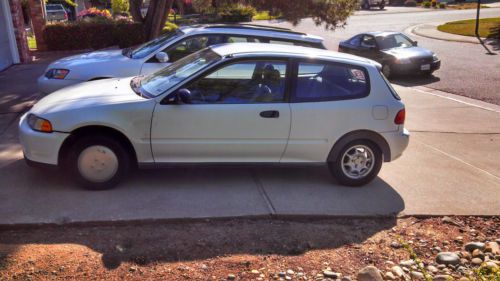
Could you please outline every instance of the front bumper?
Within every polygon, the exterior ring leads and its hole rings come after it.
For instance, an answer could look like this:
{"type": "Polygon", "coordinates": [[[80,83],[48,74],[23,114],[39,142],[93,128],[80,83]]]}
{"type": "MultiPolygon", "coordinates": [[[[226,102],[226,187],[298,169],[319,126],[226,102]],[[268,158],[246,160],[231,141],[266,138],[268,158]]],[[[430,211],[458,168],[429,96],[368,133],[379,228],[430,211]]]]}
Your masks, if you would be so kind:
{"type": "Polygon", "coordinates": [[[434,71],[439,69],[441,64],[441,60],[439,60],[428,63],[430,65],[430,69],[426,70],[422,70],[422,65],[425,65],[425,63],[423,64],[410,63],[406,64],[393,64],[393,72],[397,74],[412,74],[430,72],[434,72],[434,71]]]}
{"type": "Polygon", "coordinates": [[[45,94],[48,94],[65,87],[80,83],[85,81],[74,80],[62,79],[49,79],[43,75],[38,78],[37,83],[38,81],[38,87],[39,91],[45,94]]]}
{"type": "Polygon", "coordinates": [[[27,113],[21,117],[19,125],[19,134],[20,142],[23,148],[23,152],[26,159],[32,162],[36,162],[45,164],[56,165],[58,164],[58,154],[64,141],[69,135],[69,133],[56,132],[48,133],[37,132],[31,129],[27,123],[27,113]]]}
{"type": "Polygon", "coordinates": [[[405,128],[403,128],[402,131],[396,132],[382,133],[383,138],[384,137],[388,144],[391,152],[391,157],[390,161],[393,161],[400,157],[403,153],[406,148],[408,147],[410,135],[409,131],[405,128]]]}

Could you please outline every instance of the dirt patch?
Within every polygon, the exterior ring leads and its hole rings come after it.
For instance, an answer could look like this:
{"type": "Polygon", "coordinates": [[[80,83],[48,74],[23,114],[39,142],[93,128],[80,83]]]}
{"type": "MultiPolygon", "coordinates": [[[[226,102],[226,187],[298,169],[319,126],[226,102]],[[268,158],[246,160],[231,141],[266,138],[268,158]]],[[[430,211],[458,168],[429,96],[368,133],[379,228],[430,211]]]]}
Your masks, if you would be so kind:
{"type": "Polygon", "coordinates": [[[402,260],[409,259],[408,251],[395,245],[400,239],[406,240],[425,264],[433,263],[435,255],[433,248],[438,247],[445,251],[459,250],[467,241],[494,240],[498,237],[499,217],[489,218],[453,218],[452,224],[439,218],[420,219],[416,218],[397,219],[393,218],[369,219],[338,219],[307,221],[301,220],[247,219],[219,221],[205,221],[178,223],[152,223],[129,225],[82,227],[54,226],[15,230],[0,230],[0,280],[55,279],[94,279],[213,280],[219,280],[233,274],[239,281],[260,278],[264,280],[276,278],[280,272],[293,271],[294,279],[310,280],[327,268],[346,275],[355,276],[358,270],[367,265],[373,264],[383,271],[402,260]]]}

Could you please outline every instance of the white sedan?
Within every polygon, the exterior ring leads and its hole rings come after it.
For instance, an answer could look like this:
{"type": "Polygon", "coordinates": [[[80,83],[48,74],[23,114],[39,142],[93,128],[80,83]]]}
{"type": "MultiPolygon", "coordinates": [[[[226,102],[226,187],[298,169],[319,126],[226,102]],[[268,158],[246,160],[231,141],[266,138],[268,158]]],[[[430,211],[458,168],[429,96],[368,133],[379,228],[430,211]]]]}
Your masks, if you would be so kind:
{"type": "Polygon", "coordinates": [[[140,75],[147,75],[159,70],[176,61],[190,54],[212,45],[226,43],[246,42],[284,44],[305,46],[319,48],[325,48],[321,37],[300,33],[287,29],[253,25],[205,25],[201,26],[183,26],[175,32],[166,34],[133,49],[129,48],[121,50],[102,50],[63,58],[54,62],[49,65],[42,76],[38,80],[38,88],[43,93],[50,93],[64,87],[88,81],[110,78],[125,77],[140,75]]]}
{"type": "Polygon", "coordinates": [[[381,74],[379,64],[369,60],[349,55],[311,48],[266,44],[239,43],[213,46],[179,60],[161,71],[145,77],[103,80],[85,83],[60,90],[40,100],[20,121],[20,137],[25,157],[29,164],[50,164],[69,169],[79,183],[90,189],[105,189],[116,185],[131,168],[169,163],[326,163],[339,183],[352,186],[366,184],[377,176],[383,161],[391,161],[399,157],[408,145],[409,133],[404,129],[405,109],[399,97],[381,74]]]}

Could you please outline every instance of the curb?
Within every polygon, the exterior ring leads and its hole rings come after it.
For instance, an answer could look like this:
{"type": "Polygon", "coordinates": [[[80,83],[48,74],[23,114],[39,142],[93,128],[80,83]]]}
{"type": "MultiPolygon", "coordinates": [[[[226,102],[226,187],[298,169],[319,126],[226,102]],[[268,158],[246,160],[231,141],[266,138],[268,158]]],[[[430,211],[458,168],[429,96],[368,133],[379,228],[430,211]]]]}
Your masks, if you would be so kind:
{"type": "MultiPolygon", "coordinates": [[[[437,24],[436,27],[436,31],[443,33],[443,37],[439,36],[431,35],[425,32],[419,31],[418,28],[425,25],[432,25],[434,26],[436,24],[431,24],[425,23],[427,24],[421,24],[409,27],[405,30],[406,34],[409,29],[409,33],[428,38],[445,41],[452,42],[468,43],[473,44],[481,44],[477,38],[475,37],[470,37],[458,35],[454,35],[458,37],[463,37],[463,39],[447,38],[448,34],[437,30],[437,24]]],[[[486,40],[486,38],[481,38],[482,40],[486,40]]]]}

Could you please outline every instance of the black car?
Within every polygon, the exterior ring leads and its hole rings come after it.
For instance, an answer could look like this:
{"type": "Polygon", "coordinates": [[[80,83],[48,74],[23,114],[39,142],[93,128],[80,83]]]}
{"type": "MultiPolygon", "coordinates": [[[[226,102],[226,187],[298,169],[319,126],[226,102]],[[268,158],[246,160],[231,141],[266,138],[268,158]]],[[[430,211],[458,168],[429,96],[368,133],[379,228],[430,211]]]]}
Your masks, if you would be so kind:
{"type": "Polygon", "coordinates": [[[437,56],[431,51],[417,46],[417,42],[412,40],[404,34],[397,32],[370,32],[357,35],[347,40],[340,42],[338,51],[355,55],[371,59],[378,62],[382,65],[382,72],[388,78],[396,74],[411,74],[418,73],[431,75],[436,70],[440,68],[441,63],[437,56]]]}

